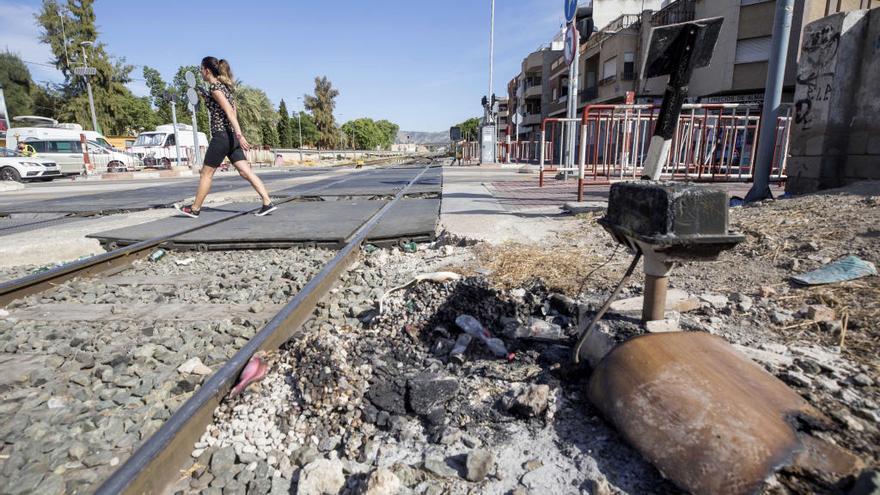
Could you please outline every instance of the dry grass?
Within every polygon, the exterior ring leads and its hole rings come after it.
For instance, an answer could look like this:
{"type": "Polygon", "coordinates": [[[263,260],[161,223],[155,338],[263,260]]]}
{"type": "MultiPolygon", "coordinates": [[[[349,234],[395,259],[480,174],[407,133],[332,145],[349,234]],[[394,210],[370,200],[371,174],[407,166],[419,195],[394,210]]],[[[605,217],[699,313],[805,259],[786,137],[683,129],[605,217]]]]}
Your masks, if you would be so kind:
{"type": "Polygon", "coordinates": [[[592,249],[585,247],[543,247],[526,245],[512,242],[497,246],[481,245],[477,247],[477,258],[482,267],[491,270],[490,279],[499,286],[507,289],[525,286],[534,281],[541,281],[548,289],[574,296],[583,290],[585,279],[589,276],[591,285],[604,283],[619,276],[622,270],[619,265],[619,260],[627,257],[618,254],[612,263],[608,263],[608,253],[597,253],[592,249]]]}

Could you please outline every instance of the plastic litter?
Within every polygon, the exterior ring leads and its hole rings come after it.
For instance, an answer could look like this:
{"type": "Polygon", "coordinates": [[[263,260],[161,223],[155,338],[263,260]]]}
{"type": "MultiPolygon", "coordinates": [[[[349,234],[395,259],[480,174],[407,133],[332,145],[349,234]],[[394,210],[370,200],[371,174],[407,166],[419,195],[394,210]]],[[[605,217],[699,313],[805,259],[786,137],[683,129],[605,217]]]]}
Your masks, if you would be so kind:
{"type": "Polygon", "coordinates": [[[265,355],[261,350],[253,355],[245,366],[240,375],[238,383],[232,389],[229,395],[231,397],[235,397],[245,390],[251,384],[262,379],[267,375],[269,367],[265,359],[265,355]]]}
{"type": "Polygon", "coordinates": [[[158,261],[166,255],[166,251],[162,249],[157,249],[157,250],[150,254],[149,259],[154,262],[158,261]]]}
{"type": "Polygon", "coordinates": [[[819,285],[835,283],[852,280],[869,276],[873,276],[878,274],[876,266],[872,263],[861,259],[855,256],[848,256],[816,270],[796,276],[791,278],[796,282],[805,285],[819,285]]]}
{"type": "Polygon", "coordinates": [[[473,339],[473,337],[466,333],[464,333],[459,335],[452,350],[450,351],[449,360],[458,364],[462,364],[465,360],[465,354],[469,346],[473,339]]]}
{"type": "Polygon", "coordinates": [[[187,258],[185,259],[181,259],[175,260],[175,263],[180,266],[187,266],[194,262],[196,260],[193,258],[187,258]]]}
{"type": "Polygon", "coordinates": [[[455,321],[458,326],[467,334],[482,341],[496,357],[508,359],[512,359],[512,354],[508,352],[506,346],[502,340],[494,337],[489,331],[482,326],[477,319],[470,315],[464,314],[457,317],[455,321]]]}
{"type": "Polygon", "coordinates": [[[402,247],[405,252],[413,253],[417,251],[418,247],[416,243],[414,242],[409,242],[404,244],[403,243],[402,247]]]}

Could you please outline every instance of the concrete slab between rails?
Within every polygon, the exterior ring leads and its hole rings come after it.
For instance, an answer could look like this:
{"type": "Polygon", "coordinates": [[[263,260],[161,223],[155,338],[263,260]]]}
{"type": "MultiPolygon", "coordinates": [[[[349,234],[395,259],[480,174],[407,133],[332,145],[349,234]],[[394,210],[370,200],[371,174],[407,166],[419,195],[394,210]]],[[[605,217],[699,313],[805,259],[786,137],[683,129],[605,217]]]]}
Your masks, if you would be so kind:
{"type": "MultiPolygon", "coordinates": [[[[279,205],[278,210],[265,217],[241,216],[222,223],[175,238],[167,246],[177,249],[245,249],[278,248],[312,244],[316,245],[339,246],[373,214],[386,204],[386,200],[341,200],[326,202],[322,201],[294,202],[279,205]]],[[[399,202],[376,227],[369,240],[375,243],[392,243],[401,241],[434,239],[440,207],[440,199],[404,199],[399,202]]],[[[146,239],[163,236],[190,227],[195,223],[211,221],[233,213],[258,208],[258,203],[232,203],[212,208],[205,208],[198,219],[178,215],[140,225],[92,234],[86,237],[97,239],[105,246],[123,246],[146,239]]]]}
{"type": "MultiPolygon", "coordinates": [[[[299,186],[292,187],[273,192],[272,195],[276,197],[312,196],[328,197],[332,196],[351,197],[359,196],[370,197],[390,197],[407,184],[424,167],[398,167],[354,172],[343,182],[312,193],[304,193],[304,188],[299,186]]],[[[408,191],[408,195],[423,195],[440,194],[442,190],[442,168],[436,167],[428,170],[408,191]]]]}

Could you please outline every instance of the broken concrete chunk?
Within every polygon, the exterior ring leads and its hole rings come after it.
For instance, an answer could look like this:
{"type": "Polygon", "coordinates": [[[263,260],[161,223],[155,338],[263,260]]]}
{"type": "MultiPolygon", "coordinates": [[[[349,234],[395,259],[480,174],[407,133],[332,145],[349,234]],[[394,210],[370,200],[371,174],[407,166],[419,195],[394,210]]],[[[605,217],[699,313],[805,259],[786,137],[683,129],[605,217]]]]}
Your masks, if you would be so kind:
{"type": "Polygon", "coordinates": [[[345,483],[345,478],[343,474],[343,467],[342,462],[338,460],[318,459],[308,464],[302,468],[297,486],[297,495],[324,495],[337,494],[341,489],[345,483]]]}
{"type": "Polygon", "coordinates": [[[544,413],[548,407],[550,396],[550,386],[543,384],[539,385],[529,385],[514,398],[510,405],[510,410],[515,413],[525,417],[535,417],[544,413]]]}
{"type": "Polygon", "coordinates": [[[194,357],[181,364],[177,369],[177,371],[184,374],[209,375],[212,371],[210,368],[203,364],[199,357],[194,357]]]}
{"type": "Polygon", "coordinates": [[[479,448],[481,449],[475,449],[468,454],[466,464],[467,471],[466,478],[472,482],[479,482],[484,480],[494,467],[495,463],[494,455],[490,450],[479,448]]]}
{"type": "Polygon", "coordinates": [[[439,477],[455,477],[459,475],[454,469],[447,464],[443,458],[434,456],[429,456],[425,458],[424,465],[425,470],[439,477]]]}
{"type": "Polygon", "coordinates": [[[366,490],[364,491],[364,495],[395,495],[402,489],[402,484],[399,478],[391,470],[384,468],[379,468],[371,474],[367,482],[366,490]]]}
{"type": "Polygon", "coordinates": [[[824,305],[811,305],[807,308],[806,315],[808,319],[819,322],[830,322],[836,320],[836,313],[834,309],[824,305]]]}
{"type": "Polygon", "coordinates": [[[407,382],[408,394],[408,401],[410,408],[416,413],[420,415],[426,415],[430,413],[453,398],[459,387],[458,381],[454,378],[432,373],[423,373],[412,378],[407,382]]]}
{"type": "Polygon", "coordinates": [[[679,320],[674,318],[669,318],[661,320],[654,320],[645,322],[645,328],[648,333],[664,333],[681,331],[679,324],[679,320]]]}
{"type": "Polygon", "coordinates": [[[721,309],[727,306],[729,301],[728,297],[723,295],[713,294],[704,294],[699,296],[699,299],[704,302],[716,309],[721,309]]]}
{"type": "MultiPolygon", "coordinates": [[[[692,311],[700,307],[700,303],[699,299],[680,289],[671,289],[667,292],[666,307],[666,311],[675,311],[681,313],[692,311]]],[[[641,313],[643,304],[643,297],[640,296],[631,298],[623,299],[613,302],[610,307],[610,311],[618,314],[633,315],[638,315],[641,313]]]]}

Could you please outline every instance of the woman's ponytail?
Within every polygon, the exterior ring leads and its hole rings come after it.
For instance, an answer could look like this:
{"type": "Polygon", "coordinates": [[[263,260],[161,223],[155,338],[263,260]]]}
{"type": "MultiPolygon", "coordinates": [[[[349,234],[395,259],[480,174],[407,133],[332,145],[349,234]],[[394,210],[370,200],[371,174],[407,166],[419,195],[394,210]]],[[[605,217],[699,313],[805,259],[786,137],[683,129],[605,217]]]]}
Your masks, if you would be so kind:
{"type": "Polygon", "coordinates": [[[218,63],[219,74],[217,76],[218,80],[228,88],[233,91],[235,85],[233,77],[229,63],[224,59],[220,59],[218,63]]]}

